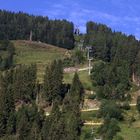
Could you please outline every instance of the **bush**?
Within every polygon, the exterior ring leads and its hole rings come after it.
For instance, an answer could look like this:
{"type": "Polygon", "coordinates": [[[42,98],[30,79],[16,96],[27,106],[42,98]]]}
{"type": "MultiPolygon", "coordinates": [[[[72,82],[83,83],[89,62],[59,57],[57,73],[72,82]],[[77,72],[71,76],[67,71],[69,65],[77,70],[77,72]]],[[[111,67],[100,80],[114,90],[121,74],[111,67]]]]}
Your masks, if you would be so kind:
{"type": "Polygon", "coordinates": [[[125,110],[130,110],[130,106],[128,102],[126,102],[120,107],[125,110]]]}
{"type": "Polygon", "coordinates": [[[77,49],[73,52],[72,59],[75,65],[76,64],[83,64],[84,63],[86,59],[84,55],[84,52],[78,49],[77,49]]]}
{"type": "Polygon", "coordinates": [[[63,61],[63,67],[71,67],[75,66],[75,65],[72,59],[70,58],[65,58],[63,61]]]}
{"type": "Polygon", "coordinates": [[[93,100],[97,97],[96,96],[95,94],[91,94],[93,95],[89,95],[88,98],[89,99],[93,100]]]}
{"type": "Polygon", "coordinates": [[[122,136],[118,135],[112,140],[124,140],[124,138],[122,136]]]}
{"type": "Polygon", "coordinates": [[[111,140],[115,137],[118,132],[120,132],[120,128],[118,124],[118,121],[115,119],[106,118],[103,125],[99,128],[99,132],[101,136],[102,135],[104,139],[105,140],[111,140]]]}
{"type": "Polygon", "coordinates": [[[131,124],[136,121],[135,117],[133,116],[132,116],[129,121],[129,124],[131,128],[131,124]]]}
{"type": "Polygon", "coordinates": [[[107,118],[105,117],[114,118],[117,120],[123,120],[122,110],[121,109],[114,101],[109,100],[106,100],[102,101],[99,112],[98,111],[98,116],[100,117],[107,118]]]}

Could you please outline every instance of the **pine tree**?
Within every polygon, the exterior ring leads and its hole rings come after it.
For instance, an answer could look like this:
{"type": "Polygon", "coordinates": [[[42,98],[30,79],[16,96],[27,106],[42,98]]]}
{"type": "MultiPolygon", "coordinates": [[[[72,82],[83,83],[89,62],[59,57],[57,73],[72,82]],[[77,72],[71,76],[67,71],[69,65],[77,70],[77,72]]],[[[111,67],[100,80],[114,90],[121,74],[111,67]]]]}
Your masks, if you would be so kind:
{"type": "Polygon", "coordinates": [[[72,83],[70,90],[70,93],[69,93],[72,99],[73,96],[74,99],[73,100],[78,102],[79,104],[79,105],[83,102],[84,98],[84,89],[82,84],[77,73],[75,73],[72,83]]]}
{"type": "Polygon", "coordinates": [[[12,90],[12,71],[8,71],[4,73],[5,74],[0,75],[0,98],[1,96],[0,101],[1,105],[0,106],[0,136],[2,136],[6,133],[6,129],[8,121],[10,117],[12,111],[14,114],[15,109],[13,96],[12,93],[13,95],[12,90]]]}
{"type": "Polygon", "coordinates": [[[52,78],[53,76],[53,81],[54,95],[55,99],[53,100],[60,100],[61,98],[61,89],[63,81],[62,82],[63,78],[63,70],[62,61],[60,60],[56,61],[54,61],[53,65],[52,63],[52,68],[51,69],[53,70],[53,74],[52,78]]]}
{"type": "Polygon", "coordinates": [[[40,136],[40,132],[38,124],[34,121],[32,125],[32,127],[29,134],[28,139],[31,140],[39,140],[40,136]]]}
{"type": "Polygon", "coordinates": [[[60,61],[56,61],[52,62],[48,67],[47,65],[46,70],[44,78],[44,93],[47,101],[51,103],[54,102],[56,101],[54,100],[60,100],[61,96],[61,89],[63,77],[63,73],[62,62],[60,61]]]}
{"type": "Polygon", "coordinates": [[[26,140],[29,134],[30,126],[28,118],[26,111],[26,108],[22,107],[20,111],[18,112],[19,114],[17,115],[19,115],[17,120],[18,122],[17,123],[17,127],[16,125],[17,129],[17,133],[18,139],[22,140],[26,140]]]}
{"type": "Polygon", "coordinates": [[[104,139],[105,140],[113,140],[113,139],[120,130],[120,127],[118,125],[118,121],[116,119],[112,118],[113,119],[107,118],[106,117],[104,124],[99,128],[99,132],[104,139]]]}
{"type": "Polygon", "coordinates": [[[59,123],[60,121],[61,115],[58,105],[59,104],[55,102],[50,115],[46,120],[43,127],[42,132],[42,139],[45,140],[56,140],[59,136],[60,138],[60,132],[59,134],[60,129],[58,121],[59,123]]]}
{"type": "Polygon", "coordinates": [[[140,96],[138,96],[137,99],[137,109],[140,114],[140,96]]]}
{"type": "Polygon", "coordinates": [[[52,85],[52,81],[53,83],[52,78],[52,72],[49,66],[47,66],[46,69],[44,79],[44,91],[45,97],[48,102],[51,102],[52,100],[52,87],[53,89],[52,85]]]}
{"type": "Polygon", "coordinates": [[[6,134],[11,135],[16,133],[16,116],[15,112],[11,112],[7,122],[6,129],[6,134]]]}
{"type": "Polygon", "coordinates": [[[32,40],[44,42],[62,47],[64,48],[71,49],[74,47],[74,40],[73,31],[74,31],[73,27],[74,27],[73,23],[69,22],[65,20],[49,20],[48,17],[38,16],[34,16],[20,12],[19,13],[15,13],[7,11],[4,11],[0,10],[0,20],[1,18],[0,25],[0,40],[6,39],[13,40],[19,40],[17,39],[24,40],[29,40],[30,36],[32,40]]]}
{"type": "MultiPolygon", "coordinates": [[[[81,118],[80,109],[83,99],[83,87],[81,83],[77,74],[75,74],[71,88],[69,93],[67,93],[66,97],[65,97],[62,109],[60,110],[58,101],[56,99],[53,103],[53,108],[49,117],[47,117],[42,129],[42,139],[45,140],[54,140],[58,139],[65,140],[65,139],[70,140],[76,140],[80,139],[81,129],[81,118]]],[[[63,76],[55,74],[59,77],[60,76],[62,79],[62,77],[63,76]]]]}
{"type": "Polygon", "coordinates": [[[24,66],[26,65],[22,65],[18,67],[14,70],[13,79],[13,88],[14,96],[15,100],[19,100],[30,101],[35,99],[36,95],[36,78],[37,78],[36,76],[37,72],[36,65],[24,66]]]}
{"type": "Polygon", "coordinates": [[[63,111],[65,119],[65,125],[66,139],[72,140],[76,140],[80,139],[81,129],[81,115],[80,110],[81,106],[80,105],[82,104],[83,100],[83,95],[84,97],[83,92],[84,94],[82,85],[80,81],[77,73],[75,73],[71,87],[69,94],[68,92],[64,100],[63,109],[63,111]]]}

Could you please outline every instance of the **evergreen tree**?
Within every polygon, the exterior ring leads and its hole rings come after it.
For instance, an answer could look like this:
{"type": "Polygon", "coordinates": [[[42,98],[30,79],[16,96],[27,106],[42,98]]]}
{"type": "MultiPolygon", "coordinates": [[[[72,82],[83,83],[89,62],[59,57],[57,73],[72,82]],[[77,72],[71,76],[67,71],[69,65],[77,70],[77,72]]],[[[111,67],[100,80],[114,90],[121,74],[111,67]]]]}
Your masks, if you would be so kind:
{"type": "Polygon", "coordinates": [[[140,96],[138,96],[137,99],[137,109],[140,114],[140,96]]]}
{"type": "Polygon", "coordinates": [[[37,123],[35,122],[33,122],[32,127],[29,134],[28,139],[31,140],[39,140],[41,138],[40,133],[39,127],[37,123]]]}
{"type": "Polygon", "coordinates": [[[135,62],[133,66],[134,67],[132,73],[132,74],[134,77],[133,76],[134,80],[133,78],[134,81],[132,82],[136,82],[139,87],[140,85],[140,51],[139,51],[135,60],[135,62]]]}
{"type": "Polygon", "coordinates": [[[37,76],[36,78],[37,72],[36,65],[24,66],[26,65],[22,65],[18,67],[14,70],[13,77],[13,89],[15,101],[16,100],[30,101],[36,98],[36,80],[37,76]]]}
{"type": "Polygon", "coordinates": [[[59,123],[61,116],[61,114],[57,103],[55,102],[50,115],[46,120],[43,126],[42,133],[42,139],[45,140],[56,140],[59,136],[60,138],[61,140],[61,134],[59,133],[60,129],[59,127],[59,123]]]}
{"type": "Polygon", "coordinates": [[[83,88],[81,83],[77,74],[75,74],[71,87],[70,91],[65,97],[63,105],[61,109],[60,110],[58,101],[53,103],[53,108],[51,112],[50,116],[47,117],[42,129],[42,139],[45,140],[54,140],[58,139],[65,140],[65,139],[70,140],[76,140],[80,139],[81,129],[81,117],[80,108],[82,104],[83,100],[83,88]]]}
{"type": "Polygon", "coordinates": [[[106,118],[104,124],[100,127],[99,131],[102,136],[104,139],[105,140],[113,140],[114,136],[116,136],[116,134],[120,131],[120,127],[118,125],[118,121],[114,119],[108,120],[110,119],[106,118]]]}
{"type": "Polygon", "coordinates": [[[13,43],[9,42],[11,41],[6,40],[2,40],[1,42],[0,40],[0,70],[2,70],[9,69],[12,65],[13,67],[13,58],[15,51],[13,43]]]}
{"type": "Polygon", "coordinates": [[[66,96],[64,102],[63,108],[63,112],[65,117],[65,124],[66,134],[66,138],[70,140],[76,140],[80,139],[81,129],[81,117],[80,108],[82,104],[83,100],[83,95],[84,97],[83,92],[84,94],[82,85],[80,81],[77,73],[75,73],[71,87],[70,91],[66,96]]]}
{"type": "Polygon", "coordinates": [[[55,61],[53,62],[48,66],[47,66],[44,78],[44,93],[47,101],[51,103],[56,100],[59,100],[61,97],[62,79],[63,81],[63,70],[62,63],[59,59],[59,61],[55,61]]]}
{"type": "Polygon", "coordinates": [[[11,112],[7,122],[6,130],[6,134],[11,135],[16,133],[16,113],[15,112],[11,112]]]}
{"type": "Polygon", "coordinates": [[[73,35],[74,27],[73,23],[69,22],[65,20],[52,20],[48,19],[48,17],[39,16],[35,16],[20,12],[17,13],[0,10],[0,20],[1,18],[0,25],[0,40],[8,39],[11,40],[28,40],[32,38],[33,39],[31,40],[44,42],[68,49],[72,49],[74,46],[74,37],[73,35]],[[31,34],[32,32],[32,36],[31,38],[31,34]]]}
{"type": "Polygon", "coordinates": [[[23,110],[20,115],[20,118],[18,123],[17,124],[17,131],[18,139],[22,140],[26,140],[29,134],[30,126],[29,125],[28,118],[25,111],[23,110]]]}
{"type": "Polygon", "coordinates": [[[120,106],[116,104],[115,101],[105,100],[103,101],[102,101],[99,112],[98,111],[98,116],[101,117],[105,118],[108,117],[108,119],[111,118],[109,119],[114,118],[118,120],[122,120],[123,118],[122,111],[120,107],[118,107],[120,106]]]}
{"type": "Polygon", "coordinates": [[[0,136],[3,136],[6,132],[8,120],[9,120],[11,113],[12,111],[14,114],[15,109],[13,96],[12,93],[12,71],[9,71],[5,72],[6,73],[0,75],[0,98],[1,96],[0,101],[1,105],[0,106],[0,136]]]}
{"type": "Polygon", "coordinates": [[[124,100],[129,98],[128,90],[129,91],[131,86],[130,82],[130,78],[129,76],[130,72],[129,67],[126,61],[121,61],[120,63],[114,62],[110,63],[110,64],[102,62],[99,62],[93,66],[91,77],[92,80],[94,85],[97,86],[97,97],[100,99],[107,99],[124,100]]]}

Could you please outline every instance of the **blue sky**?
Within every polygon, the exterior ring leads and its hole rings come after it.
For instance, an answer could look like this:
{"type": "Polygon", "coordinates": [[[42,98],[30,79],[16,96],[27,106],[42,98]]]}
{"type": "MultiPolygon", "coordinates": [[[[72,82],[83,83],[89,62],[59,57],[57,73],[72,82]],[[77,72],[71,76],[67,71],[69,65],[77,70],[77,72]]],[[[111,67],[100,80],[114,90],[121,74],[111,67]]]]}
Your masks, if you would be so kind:
{"type": "Polygon", "coordinates": [[[131,34],[135,35],[139,40],[140,38],[140,1],[138,0],[0,0],[0,9],[2,9],[14,11],[21,11],[26,12],[31,14],[47,16],[52,19],[66,19],[71,21],[75,23],[81,30],[83,32],[86,30],[85,27],[86,22],[91,20],[97,22],[103,23],[108,25],[109,26],[114,30],[119,31],[121,31],[127,34],[131,34]]]}

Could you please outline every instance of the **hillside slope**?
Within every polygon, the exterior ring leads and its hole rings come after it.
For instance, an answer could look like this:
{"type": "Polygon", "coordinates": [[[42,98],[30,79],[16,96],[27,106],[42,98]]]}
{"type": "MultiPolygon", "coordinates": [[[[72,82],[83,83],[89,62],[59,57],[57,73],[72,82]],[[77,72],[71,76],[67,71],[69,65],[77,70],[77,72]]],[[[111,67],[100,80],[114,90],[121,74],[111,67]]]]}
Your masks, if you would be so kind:
{"type": "Polygon", "coordinates": [[[47,64],[56,59],[63,59],[67,53],[68,50],[66,49],[61,48],[51,45],[39,42],[32,42],[23,40],[19,40],[17,41],[13,41],[13,42],[15,46],[15,50],[14,63],[18,65],[19,64],[26,64],[26,65],[30,64],[35,63],[37,64],[38,72],[38,76],[39,80],[41,80],[45,69],[46,65],[47,64]]]}

